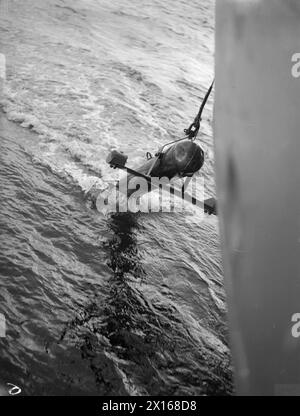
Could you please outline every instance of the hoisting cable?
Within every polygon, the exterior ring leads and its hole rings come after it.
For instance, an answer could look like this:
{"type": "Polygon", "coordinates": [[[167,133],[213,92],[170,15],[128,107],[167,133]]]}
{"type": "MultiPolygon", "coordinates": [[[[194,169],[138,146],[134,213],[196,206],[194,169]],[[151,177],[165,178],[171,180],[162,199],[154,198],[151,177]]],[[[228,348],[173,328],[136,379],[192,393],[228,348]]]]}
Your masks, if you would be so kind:
{"type": "Polygon", "coordinates": [[[193,122],[189,127],[189,128],[184,130],[184,132],[189,139],[191,140],[195,140],[198,134],[200,127],[202,113],[206,104],[207,101],[211,93],[214,83],[214,79],[204,98],[197,115],[196,116],[193,122]]]}

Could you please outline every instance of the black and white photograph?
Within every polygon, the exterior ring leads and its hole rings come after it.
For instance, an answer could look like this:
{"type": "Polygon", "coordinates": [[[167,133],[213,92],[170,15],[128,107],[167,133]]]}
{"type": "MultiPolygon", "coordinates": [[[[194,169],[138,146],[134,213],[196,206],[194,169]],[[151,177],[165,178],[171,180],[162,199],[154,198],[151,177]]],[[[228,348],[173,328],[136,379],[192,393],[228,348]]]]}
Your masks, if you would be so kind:
{"type": "Polygon", "coordinates": [[[0,396],[95,396],[101,412],[171,411],[198,414],[202,405],[197,398],[207,396],[300,396],[300,119],[300,0],[0,0],[0,396]]]}

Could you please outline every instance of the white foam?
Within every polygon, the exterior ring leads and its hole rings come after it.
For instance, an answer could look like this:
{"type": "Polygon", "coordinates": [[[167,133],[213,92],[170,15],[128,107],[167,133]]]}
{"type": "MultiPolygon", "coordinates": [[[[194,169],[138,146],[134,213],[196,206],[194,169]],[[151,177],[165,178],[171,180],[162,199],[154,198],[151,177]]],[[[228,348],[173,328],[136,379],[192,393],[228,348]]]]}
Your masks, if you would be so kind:
{"type": "MultiPolygon", "coordinates": [[[[21,2],[11,4],[11,12],[6,16],[5,25],[14,27],[9,37],[3,32],[1,40],[8,52],[6,57],[9,73],[0,102],[9,119],[17,122],[38,134],[36,149],[40,159],[54,170],[65,173],[86,190],[90,182],[110,180],[116,175],[106,164],[105,159],[111,148],[121,149],[129,155],[128,165],[134,168],[144,161],[146,151],[155,152],[159,146],[181,134],[183,128],[187,127],[199,105],[203,90],[210,83],[212,74],[208,74],[212,58],[208,48],[213,48],[213,37],[200,41],[203,34],[191,19],[186,27],[182,25],[181,12],[175,5],[172,14],[172,22],[164,11],[152,19],[156,9],[152,7],[141,12],[141,8],[125,0],[126,13],[120,13],[117,6],[108,1],[75,4],[76,13],[62,18],[62,9],[46,3],[41,8],[34,2],[28,8],[21,2]],[[194,92],[199,92],[199,99],[187,89],[177,86],[176,81],[185,78],[187,86],[192,83],[194,92]],[[182,58],[187,44],[195,44],[198,48],[189,48],[189,62],[182,58]],[[20,31],[28,34],[19,48],[19,35],[20,31]],[[201,53],[201,64],[196,60],[201,53]],[[131,18],[136,22],[133,28],[131,18]],[[172,32],[165,31],[168,26],[172,32]]],[[[5,57],[2,53],[0,60],[3,64],[0,73],[5,78],[5,57]]],[[[204,120],[202,125],[211,137],[211,126],[204,120]]]]}
{"type": "Polygon", "coordinates": [[[4,54],[0,53],[0,79],[1,77],[4,81],[6,78],[6,58],[4,54]]]}

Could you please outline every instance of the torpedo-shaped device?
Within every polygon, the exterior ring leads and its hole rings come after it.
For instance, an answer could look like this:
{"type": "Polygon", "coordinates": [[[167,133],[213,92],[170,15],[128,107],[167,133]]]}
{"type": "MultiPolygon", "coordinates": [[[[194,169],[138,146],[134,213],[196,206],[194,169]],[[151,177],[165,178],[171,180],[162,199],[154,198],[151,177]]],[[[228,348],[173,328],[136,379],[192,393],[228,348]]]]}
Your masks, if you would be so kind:
{"type": "MultiPolygon", "coordinates": [[[[186,190],[191,179],[202,167],[204,163],[204,151],[195,141],[200,128],[201,116],[206,103],[213,87],[214,81],[213,81],[205,96],[198,112],[192,124],[185,131],[186,137],[175,140],[164,145],[152,156],[148,151],[146,163],[134,169],[125,166],[129,157],[120,151],[112,150],[105,161],[113,168],[121,169],[126,171],[127,175],[120,179],[117,184],[118,191],[124,194],[129,199],[138,189],[138,197],[155,189],[163,189],[171,194],[189,201],[193,204],[204,208],[204,212],[216,215],[217,211],[215,198],[210,198],[204,201],[200,201],[191,195],[187,195],[186,190]],[[186,178],[184,185],[179,187],[169,181],[175,178],[186,178]],[[161,184],[161,179],[165,179],[167,183],[161,184]],[[147,186],[140,187],[142,182],[147,186]]],[[[100,193],[96,197],[101,206],[105,205],[105,196],[100,193]]],[[[113,185],[106,190],[106,195],[114,191],[115,186],[113,185]]]]}
{"type": "MultiPolygon", "coordinates": [[[[106,160],[111,167],[126,170],[128,174],[119,180],[118,189],[126,189],[127,199],[136,191],[141,177],[145,179],[150,186],[145,191],[151,192],[155,186],[155,182],[153,182],[153,178],[161,179],[162,178],[172,179],[177,177],[179,178],[190,178],[201,169],[204,163],[204,151],[198,144],[191,140],[184,138],[167,144],[160,148],[153,158],[147,153],[147,160],[144,164],[137,168],[133,169],[126,166],[128,156],[121,152],[114,150],[110,152],[106,160]]],[[[202,205],[206,213],[216,215],[216,200],[213,198],[198,202],[192,195],[189,200],[194,204],[202,205]]],[[[171,185],[167,189],[177,197],[183,197],[185,189],[189,180],[187,179],[185,184],[182,188],[171,185]]],[[[141,192],[138,194],[141,196],[141,192]]]]}
{"type": "MultiPolygon", "coordinates": [[[[175,176],[182,177],[190,177],[200,170],[204,162],[204,153],[201,147],[193,141],[187,139],[178,141],[167,149],[164,153],[163,150],[167,145],[164,146],[156,153],[155,158],[148,154],[148,159],[146,163],[132,171],[132,174],[126,166],[125,167],[128,157],[121,152],[114,150],[109,154],[106,160],[112,168],[116,168],[125,169],[134,176],[138,173],[141,175],[160,178],[165,177],[172,180],[175,176]]],[[[129,174],[127,179],[132,179],[129,174]]]]}

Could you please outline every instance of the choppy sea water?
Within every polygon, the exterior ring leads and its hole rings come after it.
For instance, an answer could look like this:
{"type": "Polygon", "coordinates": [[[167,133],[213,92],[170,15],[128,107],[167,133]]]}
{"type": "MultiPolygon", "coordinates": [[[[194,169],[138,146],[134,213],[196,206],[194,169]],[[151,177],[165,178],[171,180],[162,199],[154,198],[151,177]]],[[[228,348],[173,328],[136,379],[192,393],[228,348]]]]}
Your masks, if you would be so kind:
{"type": "MultiPolygon", "coordinates": [[[[2,110],[0,118],[0,175],[1,191],[0,312],[6,316],[7,336],[0,339],[0,384],[13,383],[22,387],[22,394],[31,395],[69,394],[128,395],[231,394],[232,386],[226,310],[217,219],[212,217],[199,218],[195,215],[159,213],[102,215],[90,207],[88,196],[91,186],[101,189],[117,175],[105,163],[106,154],[115,147],[129,154],[129,164],[134,167],[143,162],[147,151],[153,152],[164,143],[182,136],[182,130],[190,124],[213,77],[214,41],[214,1],[191,2],[184,0],[164,1],[48,0],[12,0],[0,3],[0,52],[6,55],[6,81],[0,101],[2,110]]],[[[212,117],[213,96],[204,112],[200,138],[207,157],[203,171],[207,196],[214,196],[212,117]]]]}

